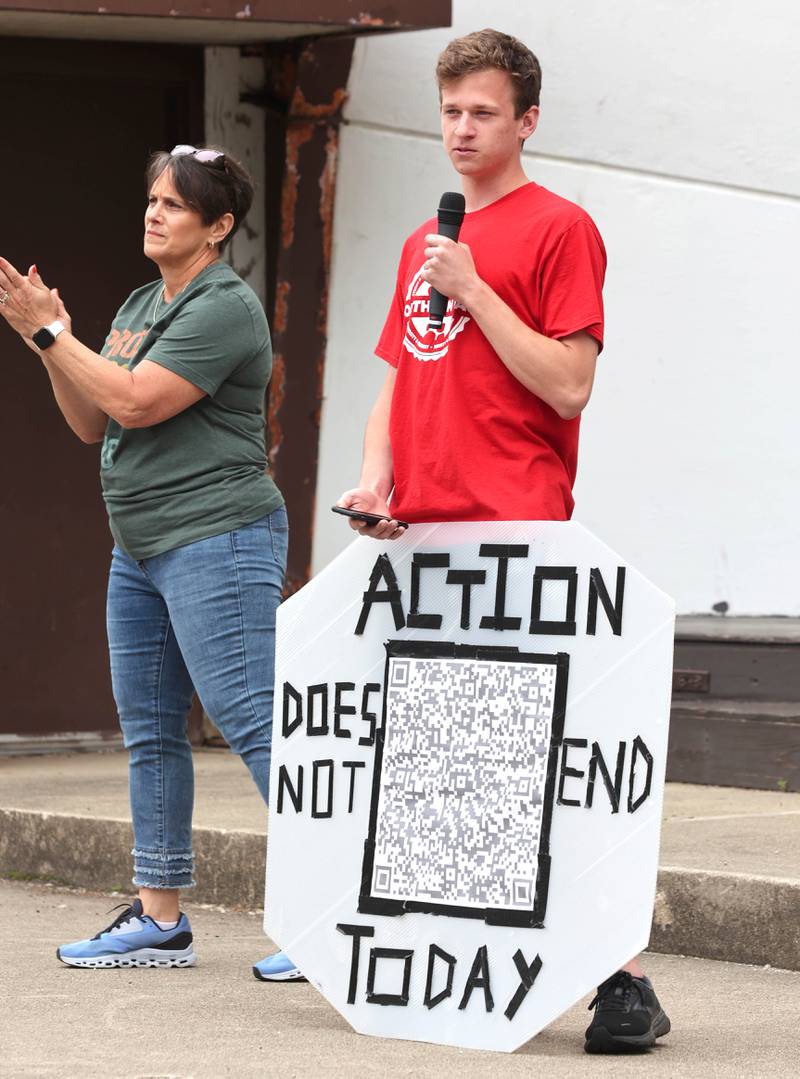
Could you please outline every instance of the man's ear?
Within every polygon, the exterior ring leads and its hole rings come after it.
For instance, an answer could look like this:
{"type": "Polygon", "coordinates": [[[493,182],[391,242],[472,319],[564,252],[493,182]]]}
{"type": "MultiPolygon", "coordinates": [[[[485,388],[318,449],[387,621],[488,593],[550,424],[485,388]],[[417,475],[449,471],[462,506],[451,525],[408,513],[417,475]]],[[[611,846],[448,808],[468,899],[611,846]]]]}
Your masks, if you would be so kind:
{"type": "Polygon", "coordinates": [[[521,120],[520,137],[523,141],[532,135],[536,129],[538,122],[540,110],[538,106],[533,106],[523,114],[521,120]]]}

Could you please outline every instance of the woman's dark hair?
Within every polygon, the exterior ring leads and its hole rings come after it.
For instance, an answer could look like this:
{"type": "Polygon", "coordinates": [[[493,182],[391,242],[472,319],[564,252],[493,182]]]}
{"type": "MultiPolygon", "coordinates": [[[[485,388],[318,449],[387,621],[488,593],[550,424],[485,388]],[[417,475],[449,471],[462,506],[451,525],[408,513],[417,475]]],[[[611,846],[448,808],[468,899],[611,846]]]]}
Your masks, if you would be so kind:
{"type": "Polygon", "coordinates": [[[218,246],[221,251],[237,231],[251,206],[254,192],[253,180],[241,164],[220,148],[208,146],[202,148],[216,151],[221,155],[212,161],[205,162],[188,153],[174,156],[168,151],[157,151],[149,158],[145,172],[146,191],[148,195],[157,178],[168,168],[177,193],[187,204],[199,213],[204,225],[210,225],[229,211],[234,217],[233,228],[218,246]]]}

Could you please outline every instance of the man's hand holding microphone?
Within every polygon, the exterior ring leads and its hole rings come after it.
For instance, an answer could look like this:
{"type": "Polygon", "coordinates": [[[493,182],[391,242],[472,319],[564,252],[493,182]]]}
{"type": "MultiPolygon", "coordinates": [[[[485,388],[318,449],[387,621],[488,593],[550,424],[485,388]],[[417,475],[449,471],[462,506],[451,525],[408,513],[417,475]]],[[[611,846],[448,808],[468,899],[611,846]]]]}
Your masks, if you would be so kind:
{"type": "MultiPolygon", "coordinates": [[[[438,232],[426,235],[425,262],[422,268],[422,276],[431,286],[429,305],[429,329],[441,330],[449,298],[465,305],[471,293],[480,283],[469,247],[457,242],[465,210],[465,198],[461,193],[447,192],[442,196],[438,210],[438,232]]],[[[367,485],[345,491],[332,511],[348,516],[350,527],[362,535],[384,541],[398,539],[409,525],[392,517],[387,498],[367,485]]],[[[370,428],[376,421],[384,430],[379,441],[388,445],[388,426],[393,378],[389,378],[368,424],[363,467],[368,468],[370,428]]],[[[385,467],[377,467],[383,478],[375,485],[387,491],[391,488],[391,477],[382,474],[390,471],[390,462],[382,462],[385,467]]]]}

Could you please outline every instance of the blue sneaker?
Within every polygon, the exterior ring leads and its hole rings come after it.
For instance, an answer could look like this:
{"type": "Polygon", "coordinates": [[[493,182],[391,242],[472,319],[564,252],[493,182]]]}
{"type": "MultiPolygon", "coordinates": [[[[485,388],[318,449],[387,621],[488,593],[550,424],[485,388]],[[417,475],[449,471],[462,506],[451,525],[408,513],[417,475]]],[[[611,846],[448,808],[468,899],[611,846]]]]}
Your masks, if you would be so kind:
{"type": "Polygon", "coordinates": [[[153,919],[143,913],[141,901],[137,898],[108,927],[93,938],[63,945],[57,949],[57,957],[69,966],[90,968],[135,967],[186,967],[195,965],[196,957],[193,951],[191,926],[185,914],[181,914],[177,926],[168,930],[161,929],[153,919]]]}
{"type": "Polygon", "coordinates": [[[278,952],[255,964],[252,969],[256,979],[263,981],[306,981],[305,977],[284,952],[278,952]]]}

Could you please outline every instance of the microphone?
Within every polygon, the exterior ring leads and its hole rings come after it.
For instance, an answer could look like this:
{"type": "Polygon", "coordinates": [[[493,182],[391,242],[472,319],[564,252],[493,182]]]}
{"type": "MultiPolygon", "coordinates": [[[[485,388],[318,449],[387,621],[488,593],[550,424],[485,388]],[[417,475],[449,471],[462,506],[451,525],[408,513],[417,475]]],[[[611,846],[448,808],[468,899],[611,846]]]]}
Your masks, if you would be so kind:
{"type": "MultiPolygon", "coordinates": [[[[438,221],[438,233],[447,237],[456,242],[458,237],[465,213],[465,199],[463,194],[459,192],[445,192],[441,197],[437,213],[438,221]]],[[[439,330],[442,326],[448,302],[448,298],[444,296],[431,286],[429,300],[429,315],[428,330],[439,330]]]]}

